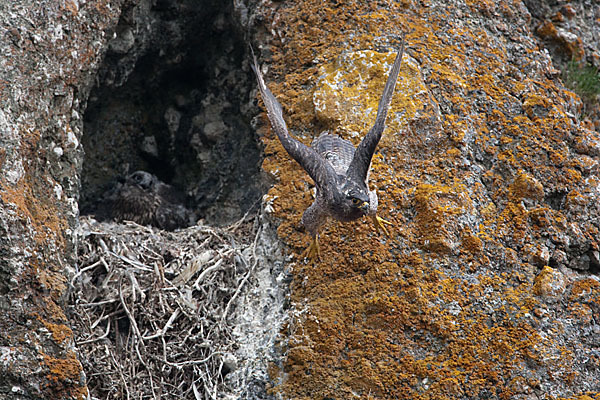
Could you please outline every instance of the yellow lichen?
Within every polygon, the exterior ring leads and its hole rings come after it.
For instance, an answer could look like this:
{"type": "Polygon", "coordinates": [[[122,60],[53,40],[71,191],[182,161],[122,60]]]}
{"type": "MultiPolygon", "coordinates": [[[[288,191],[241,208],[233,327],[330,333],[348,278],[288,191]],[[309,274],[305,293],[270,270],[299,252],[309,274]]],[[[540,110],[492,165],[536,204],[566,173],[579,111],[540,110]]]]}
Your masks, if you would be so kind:
{"type": "MultiPolygon", "coordinates": [[[[379,213],[393,223],[390,237],[375,234],[366,219],[346,224],[330,221],[321,234],[322,258],[318,264],[304,264],[298,256],[308,242],[299,220],[303,211],[310,203],[309,178],[288,156],[268,127],[266,117],[261,132],[269,156],[262,166],[279,179],[270,192],[276,217],[282,220],[277,232],[296,257],[292,300],[304,306],[306,313],[291,322],[290,355],[284,365],[281,384],[273,390],[288,398],[422,398],[445,399],[486,395],[512,399],[519,391],[540,387],[535,379],[517,379],[523,366],[533,362],[555,372],[552,379],[569,384],[574,380],[572,351],[563,347],[559,360],[553,354],[559,347],[552,335],[542,337],[530,317],[540,306],[540,296],[567,296],[567,288],[554,285],[550,272],[537,270],[529,261],[542,265],[548,257],[543,247],[537,245],[542,234],[558,234],[567,230],[566,216],[543,203],[546,193],[581,181],[564,140],[574,134],[564,107],[573,97],[542,74],[522,74],[508,62],[502,40],[471,24],[454,24],[454,7],[429,9],[421,4],[356,2],[326,8],[317,0],[281,4],[271,22],[283,41],[271,47],[273,76],[266,80],[282,103],[289,127],[307,144],[324,127],[358,143],[375,118],[376,105],[394,54],[370,51],[383,41],[393,49],[401,32],[406,32],[407,52],[385,130],[373,163],[370,186],[379,189],[379,213]],[[476,176],[465,163],[466,153],[475,149],[494,167],[476,176]],[[443,117],[438,109],[438,101],[446,106],[443,117]],[[319,68],[312,67],[318,55],[319,68]]],[[[517,3],[469,1],[471,9],[490,15],[499,12],[511,18],[522,13],[517,3]]],[[[525,46],[522,57],[523,69],[537,69],[536,48],[525,46]]]]}

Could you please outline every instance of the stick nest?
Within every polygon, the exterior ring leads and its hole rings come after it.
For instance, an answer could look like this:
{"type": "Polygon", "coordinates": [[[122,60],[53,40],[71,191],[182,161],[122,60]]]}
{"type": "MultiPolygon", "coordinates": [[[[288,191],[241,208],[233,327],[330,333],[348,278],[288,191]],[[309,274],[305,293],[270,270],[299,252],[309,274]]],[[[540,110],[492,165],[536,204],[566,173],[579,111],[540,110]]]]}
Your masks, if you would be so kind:
{"type": "Polygon", "coordinates": [[[198,225],[178,232],[168,232],[131,223],[101,223],[89,218],[82,218],[78,244],[78,270],[71,280],[72,291],[70,295],[73,327],[92,398],[113,399],[216,399],[217,395],[228,392],[223,377],[236,366],[234,342],[232,336],[236,300],[257,263],[255,247],[260,228],[257,221],[241,221],[225,229],[198,225]]]}

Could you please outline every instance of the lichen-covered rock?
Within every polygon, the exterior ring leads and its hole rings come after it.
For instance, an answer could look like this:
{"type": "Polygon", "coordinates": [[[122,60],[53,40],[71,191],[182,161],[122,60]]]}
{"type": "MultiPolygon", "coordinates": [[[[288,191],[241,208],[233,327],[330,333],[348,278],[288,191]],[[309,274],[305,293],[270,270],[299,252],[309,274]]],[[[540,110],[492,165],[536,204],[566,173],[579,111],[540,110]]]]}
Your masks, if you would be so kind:
{"type": "Polygon", "coordinates": [[[18,0],[0,3],[0,213],[0,311],[3,316],[0,320],[0,397],[24,399],[82,399],[87,397],[86,379],[77,355],[72,333],[62,308],[66,288],[65,269],[74,262],[72,234],[77,215],[78,175],[82,159],[80,142],[82,129],[81,113],[106,42],[104,32],[117,22],[121,1],[80,2],[75,0],[62,2],[18,0]]]}
{"type": "MultiPolygon", "coordinates": [[[[270,65],[266,80],[281,102],[292,133],[307,142],[325,128],[357,143],[374,121],[376,102],[387,75],[386,68],[403,32],[408,46],[385,132],[372,166],[371,185],[379,190],[381,215],[394,223],[391,237],[380,237],[360,221],[349,224],[330,223],[322,233],[322,262],[308,266],[297,256],[287,265],[294,273],[292,298],[295,309],[285,330],[287,362],[271,364],[271,396],[287,399],[348,398],[526,399],[600,397],[600,333],[599,178],[600,136],[592,123],[581,123],[582,101],[563,86],[559,72],[538,41],[563,45],[569,55],[594,58],[594,35],[581,26],[593,26],[595,8],[582,8],[586,1],[572,2],[559,12],[567,20],[552,19],[553,2],[532,17],[533,2],[456,0],[352,2],[242,0],[233,2],[244,32],[260,43],[261,61],[270,65]]],[[[248,78],[251,73],[231,66],[245,58],[240,31],[209,48],[212,62],[201,62],[206,53],[185,47],[186,34],[173,20],[195,2],[135,0],[40,2],[18,0],[0,3],[0,309],[6,317],[0,320],[0,393],[3,398],[87,398],[86,380],[62,306],[67,283],[63,272],[74,264],[73,228],[75,223],[82,156],[82,114],[92,82],[97,81],[109,92],[129,81],[141,56],[151,53],[173,66],[186,55],[195,54],[209,80],[206,94],[163,86],[170,96],[155,117],[165,126],[165,138],[137,129],[145,114],[121,110],[125,127],[138,135],[142,157],[155,157],[182,133],[181,149],[191,148],[197,171],[178,163],[172,171],[185,183],[194,182],[196,200],[211,214],[238,215],[239,204],[214,205],[222,191],[202,192],[201,186],[231,186],[234,199],[254,203],[240,184],[257,178],[254,172],[226,179],[235,168],[219,168],[214,153],[235,154],[231,163],[251,171],[259,154],[240,151],[240,141],[249,142],[248,78]],[[197,180],[197,172],[209,163],[218,181],[197,180]],[[110,60],[98,74],[99,62],[106,50],[110,60]]],[[[264,119],[261,131],[267,157],[262,166],[277,180],[265,208],[281,221],[277,234],[295,256],[302,252],[308,241],[299,227],[301,214],[312,200],[308,177],[287,155],[264,119]]],[[[269,315],[270,285],[239,295],[263,310],[239,324],[240,356],[272,353],[246,334],[269,315]]],[[[260,387],[246,396],[264,395],[264,375],[232,356],[222,360],[233,371],[230,380],[260,387]]],[[[132,138],[116,130],[112,111],[125,103],[115,102],[100,112],[97,145],[107,131],[116,147],[132,138]]],[[[225,36],[223,13],[217,13],[207,32],[225,36]]],[[[258,252],[273,262],[277,247],[270,241],[258,252]]],[[[278,325],[269,321],[258,332],[278,325]]]]}
{"type": "Polygon", "coordinates": [[[300,2],[262,2],[256,13],[276,38],[263,47],[263,62],[271,64],[265,78],[282,105],[291,131],[307,144],[325,128],[357,143],[374,122],[376,109],[372,105],[387,76],[379,62],[363,64],[362,55],[384,60],[397,47],[401,33],[406,32],[406,64],[402,67],[383,138],[373,162],[370,185],[378,189],[381,215],[395,224],[391,238],[377,236],[363,221],[348,224],[328,223],[321,237],[322,259],[316,265],[304,264],[299,255],[308,242],[300,228],[300,215],[311,202],[310,179],[286,153],[264,119],[265,168],[279,179],[269,193],[270,205],[282,222],[277,232],[296,256],[292,297],[301,312],[291,319],[287,362],[272,375],[281,382],[271,392],[285,399],[346,398],[526,399],[600,396],[600,342],[591,338],[597,337],[598,275],[600,170],[597,147],[600,135],[578,118],[582,102],[564,86],[547,52],[539,48],[528,9],[520,1],[335,2],[308,0],[300,2]],[[422,80],[422,91],[407,83],[422,80]]]}
{"type": "Polygon", "coordinates": [[[536,32],[550,49],[557,60],[567,61],[573,58],[579,60],[587,58],[596,66],[600,65],[600,37],[598,37],[598,19],[600,15],[600,3],[581,0],[566,2],[544,1],[535,1],[525,0],[524,2],[532,16],[533,27],[536,32]]]}
{"type": "Polygon", "coordinates": [[[597,72],[600,67],[600,3],[593,1],[580,0],[565,2],[524,0],[532,16],[531,25],[534,31],[543,44],[549,51],[555,63],[556,68],[563,70],[563,77],[566,81],[575,91],[580,90],[587,93],[583,93],[585,109],[584,114],[584,121],[588,121],[596,130],[600,130],[600,102],[598,98],[598,78],[596,74],[596,83],[591,87],[589,77],[577,82],[582,77],[571,76],[577,70],[589,64],[591,70],[597,72]]]}

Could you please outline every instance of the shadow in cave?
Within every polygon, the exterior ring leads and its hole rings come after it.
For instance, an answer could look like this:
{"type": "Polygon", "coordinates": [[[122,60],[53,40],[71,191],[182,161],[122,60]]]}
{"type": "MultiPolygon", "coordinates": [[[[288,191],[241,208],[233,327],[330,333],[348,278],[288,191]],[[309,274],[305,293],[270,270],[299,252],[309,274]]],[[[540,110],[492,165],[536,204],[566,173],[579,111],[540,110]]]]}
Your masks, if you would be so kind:
{"type": "Polygon", "coordinates": [[[186,226],[199,218],[216,225],[226,224],[238,219],[252,207],[256,207],[267,185],[261,170],[262,150],[249,121],[254,114],[253,79],[245,64],[247,47],[229,2],[188,0],[181,2],[160,1],[148,10],[137,4],[125,8],[97,76],[97,83],[90,95],[84,118],[84,135],[82,141],[86,153],[81,176],[80,210],[83,215],[94,215],[99,219],[130,219],[168,229],[186,226]],[[175,227],[162,225],[146,214],[163,213],[165,204],[193,214],[175,227]],[[136,171],[144,171],[154,176],[140,183],[136,171]],[[136,220],[137,214],[146,216],[136,220]]]}

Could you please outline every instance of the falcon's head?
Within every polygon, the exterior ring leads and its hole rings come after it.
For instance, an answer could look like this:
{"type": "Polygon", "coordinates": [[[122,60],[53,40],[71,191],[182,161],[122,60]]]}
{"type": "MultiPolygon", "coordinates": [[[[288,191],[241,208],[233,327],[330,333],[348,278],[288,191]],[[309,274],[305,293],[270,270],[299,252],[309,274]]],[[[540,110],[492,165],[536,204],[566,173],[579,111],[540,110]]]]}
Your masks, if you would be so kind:
{"type": "Polygon", "coordinates": [[[152,190],[156,187],[158,183],[158,179],[153,175],[147,172],[143,171],[137,171],[127,176],[126,182],[132,185],[136,185],[146,190],[152,190]]]}
{"type": "Polygon", "coordinates": [[[366,188],[351,181],[346,181],[341,190],[343,197],[344,206],[349,209],[353,209],[362,211],[365,215],[369,210],[370,205],[368,192],[366,188]]]}

